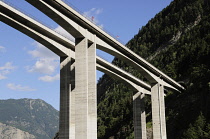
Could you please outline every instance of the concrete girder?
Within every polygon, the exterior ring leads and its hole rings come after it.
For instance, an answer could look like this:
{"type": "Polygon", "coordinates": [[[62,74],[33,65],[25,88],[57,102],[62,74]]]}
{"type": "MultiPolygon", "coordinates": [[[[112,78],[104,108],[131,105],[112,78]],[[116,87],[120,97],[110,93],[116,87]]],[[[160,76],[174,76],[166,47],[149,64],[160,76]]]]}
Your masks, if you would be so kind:
{"type": "MultiPolygon", "coordinates": [[[[77,64],[76,77],[77,86],[76,92],[78,91],[75,96],[75,102],[81,103],[82,112],[76,111],[76,115],[75,119],[78,124],[75,128],[76,134],[76,138],[85,138],[89,137],[89,123],[88,116],[87,112],[89,112],[89,95],[88,74],[93,75],[87,72],[88,66],[91,62],[87,58],[89,45],[95,44],[95,39],[97,39],[101,42],[104,41],[104,37],[97,38],[85,28],[85,31],[82,27],[78,26],[75,29],[80,31],[80,37],[76,37],[76,50],[79,54],[83,53],[81,57],[77,54],[76,59],[83,59],[81,60],[75,60],[80,63],[77,64]],[[82,131],[82,135],[80,134],[82,131]],[[83,45],[85,48],[84,50],[83,45]]],[[[151,91],[152,97],[153,129],[153,133],[155,138],[166,138],[165,120],[164,91],[163,85],[174,88],[174,86],[177,87],[172,81],[173,86],[167,85],[167,83],[155,75],[155,72],[150,70],[148,62],[145,68],[145,63],[140,63],[136,62],[142,67],[139,68],[148,74],[153,81],[151,81],[152,86],[151,91]]],[[[69,136],[69,124],[71,125],[70,118],[69,110],[71,106],[69,98],[71,93],[73,84],[69,83],[70,79],[71,81],[68,71],[73,68],[68,66],[70,62],[67,62],[66,67],[64,66],[63,61],[64,59],[68,59],[67,61],[71,61],[71,50],[65,47],[67,51],[63,50],[68,55],[61,55],[61,70],[63,70],[61,79],[63,81],[61,89],[61,93],[64,93],[61,99],[61,105],[64,109],[63,114],[66,119],[64,121],[69,123],[66,124],[63,122],[64,124],[62,131],[65,131],[63,139],[69,136]]],[[[5,22],[9,21],[12,23],[7,23],[16,28],[20,27],[22,32],[29,33],[26,35],[30,36],[32,33],[36,39],[39,38],[44,42],[41,42],[49,45],[51,42],[55,47],[50,49],[55,52],[54,48],[57,49],[54,44],[60,44],[52,38],[46,36],[40,32],[44,30],[37,30],[37,26],[32,26],[35,29],[31,29],[31,23],[24,26],[23,20],[10,20],[14,18],[10,11],[7,15],[1,12],[1,20],[5,22]],[[10,24],[15,22],[15,25],[10,24]],[[25,28],[28,31],[24,31],[25,28]]],[[[134,89],[139,90],[143,88],[129,80],[133,78],[120,70],[115,70],[110,64],[108,68],[101,66],[98,67],[105,71],[110,71],[107,73],[114,75],[115,73],[115,77],[124,81],[134,87],[134,89]]],[[[124,46],[118,48],[117,45],[112,44],[109,42],[104,42],[108,44],[108,47],[113,47],[112,51],[119,51],[118,55],[120,55],[127,60],[129,56],[129,58],[134,61],[132,64],[137,61],[144,62],[141,58],[137,60],[133,55],[130,50],[126,51],[122,51],[124,46]]],[[[49,7],[56,13],[59,14],[53,7],[49,7]]],[[[46,6],[50,6],[43,1],[42,1],[46,6]]],[[[58,45],[61,46],[59,50],[63,48],[63,45],[58,45]]],[[[6,12],[4,7],[2,12],[6,12]]],[[[104,61],[100,64],[104,65],[104,61]]],[[[174,89],[180,89],[179,87],[174,89]]],[[[95,134],[93,138],[96,138],[95,134]]],[[[99,46],[104,46],[100,44],[99,46]]],[[[165,77],[160,77],[164,79],[165,77]]],[[[97,66],[93,66],[94,68],[97,66]]]]}
{"type": "MultiPolygon", "coordinates": [[[[114,72],[103,66],[99,64],[97,64],[97,70],[98,70],[105,73],[111,77],[124,83],[127,85],[128,85],[134,90],[132,91],[138,92],[138,91],[143,89],[143,88],[127,79],[123,77],[118,74],[117,74],[114,72]]],[[[151,95],[151,92],[149,90],[145,89],[143,92],[146,94],[151,95]]]]}
{"type": "Polygon", "coordinates": [[[159,77],[158,77],[146,69],[142,66],[137,63],[131,59],[114,48],[102,41],[103,40],[98,39],[97,43],[98,42],[101,44],[97,44],[97,48],[104,51],[117,57],[130,65],[136,69],[138,69],[138,70],[151,84],[158,83],[156,82],[160,83],[165,86],[171,89],[173,89],[177,91],[180,91],[173,86],[163,80],[159,77]]]}
{"type": "MultiPolygon", "coordinates": [[[[41,6],[37,7],[39,9],[47,15],[53,19],[54,19],[54,17],[56,22],[60,24],[61,21],[60,20],[65,20],[67,24],[64,25],[66,26],[62,26],[64,29],[76,38],[82,38],[86,37],[89,40],[93,42],[94,38],[94,35],[90,32],[84,28],[79,25],[75,22],[73,20],[69,19],[60,13],[60,11],[56,11],[58,10],[52,8],[51,6],[47,4],[47,1],[44,1],[40,0],[41,3],[40,3],[43,7],[44,8],[52,10],[52,12],[48,12],[50,13],[41,10],[41,6]],[[80,34],[78,35],[74,35],[75,33],[73,32],[78,32],[75,34],[80,34]],[[58,17],[55,18],[56,15],[59,16],[59,20],[58,17]],[[53,11],[56,14],[52,14],[53,11]]],[[[97,45],[102,45],[103,43],[103,41],[99,38],[96,36],[97,40],[96,38],[97,45]]],[[[37,0],[32,1],[28,0],[25,0],[32,4],[38,4],[37,0]]],[[[61,23],[64,24],[64,22],[61,23]]]]}
{"type": "Polygon", "coordinates": [[[46,36],[50,36],[51,39],[63,45],[64,46],[73,50],[75,49],[75,44],[71,41],[58,33],[51,29],[47,27],[30,17],[17,10],[9,5],[5,3],[1,2],[0,5],[1,6],[0,11],[1,12],[7,15],[13,19],[21,23],[46,36]]]}
{"type": "MultiPolygon", "coordinates": [[[[96,40],[94,39],[94,35],[86,29],[85,29],[73,21],[72,20],[68,20],[68,23],[72,25],[72,27],[82,34],[83,37],[86,36],[86,38],[90,41],[94,42],[95,40],[97,48],[115,56],[119,58],[120,59],[122,59],[128,63],[133,63],[132,66],[138,68],[141,73],[148,79],[150,83],[160,82],[160,80],[162,84],[167,87],[179,91],[171,85],[165,82],[143,67],[144,66],[141,66],[137,63],[131,59],[120,52],[116,49],[112,47],[108,44],[96,36],[96,40]]],[[[72,28],[68,28],[69,31],[72,28]]]]}
{"type": "Polygon", "coordinates": [[[44,13],[56,22],[61,26],[75,38],[84,38],[84,36],[76,29],[80,29],[79,28],[75,29],[70,23],[69,25],[70,19],[68,18],[57,10],[51,6],[47,3],[46,2],[48,1],[40,0],[25,0],[28,2],[33,5],[38,9],[44,13]]]}
{"type": "Polygon", "coordinates": [[[61,57],[65,57],[69,56],[70,53],[71,57],[71,58],[75,59],[75,51],[74,53],[75,47],[75,43],[69,40],[58,33],[47,27],[43,25],[37,21],[24,14],[7,4],[1,1],[0,2],[0,12],[1,16],[0,17],[0,21],[1,21],[10,26],[21,32],[35,40],[42,44],[61,57]],[[20,17],[20,19],[18,18],[16,17],[20,17]],[[55,50],[58,49],[58,51],[55,50]]]}
{"type": "MultiPolygon", "coordinates": [[[[36,39],[35,35],[29,35],[36,31],[32,30],[35,28],[41,33],[37,33],[37,34],[44,39],[41,40],[49,40],[46,38],[51,37],[56,41],[65,39],[64,37],[55,32],[53,32],[53,36],[54,36],[53,38],[51,34],[43,33],[44,32],[52,32],[52,30],[48,28],[43,25],[20,12],[6,4],[2,2],[1,1],[1,6],[5,7],[3,11],[7,13],[9,11],[10,14],[8,15],[12,16],[12,18],[3,14],[2,15],[0,18],[6,23],[11,25],[11,26],[24,33],[34,39],[45,45],[47,44],[42,42],[44,41],[40,41],[40,38],[36,39]],[[21,19],[22,22],[33,22],[35,25],[35,23],[38,25],[30,26],[22,25],[22,28],[16,25],[22,24],[17,22],[20,21],[20,19],[16,18],[14,18],[16,14],[17,15],[21,17],[21,19]],[[17,26],[16,28],[13,26],[17,26]],[[41,29],[37,28],[40,27],[41,29]],[[43,36],[46,35],[47,37],[43,36]],[[24,31],[24,32],[22,31],[23,29],[24,31]],[[7,22],[5,21],[8,20],[7,22]],[[27,34],[26,32],[27,29],[27,34]],[[3,19],[4,17],[4,21],[3,19]],[[42,35],[43,34],[45,35],[42,35]],[[58,39],[55,39],[56,38],[58,39]]],[[[97,57],[97,62],[104,63],[104,65],[108,68],[112,67],[113,70],[114,68],[116,73],[117,71],[118,70],[120,70],[121,71],[117,73],[119,74],[122,74],[123,70],[119,69],[119,68],[116,70],[115,66],[113,69],[113,66],[115,65],[110,64],[104,60],[99,57],[97,57]]],[[[65,55],[61,55],[57,53],[59,56],[64,57],[68,56],[70,54],[72,59],[75,59],[75,54],[73,51],[69,50],[63,46],[63,47],[60,45],[63,49],[61,50],[63,53],[67,53],[65,55]]],[[[130,79],[134,78],[135,80],[133,80],[135,82],[141,86],[145,87],[149,90],[149,86],[144,83],[143,81],[136,79],[135,78],[136,77],[133,77],[130,79]]],[[[107,45],[105,42],[100,39],[101,38],[96,37],[95,42],[98,43],[97,46],[107,45]]],[[[86,30],[86,34],[89,34],[88,40],[90,39],[92,43],[93,41],[94,43],[93,37],[94,39],[94,35],[90,35],[92,34],[90,32],[86,30]]],[[[54,46],[56,49],[58,45],[59,46],[59,44],[53,45],[54,40],[53,42],[53,40],[47,45],[54,46]]],[[[127,73],[123,73],[127,76],[124,78],[129,78],[129,76],[132,76],[127,73]]],[[[68,40],[67,42],[71,45],[73,43],[68,40]]],[[[116,50],[115,49],[109,46],[107,47],[114,50],[116,50]]],[[[1,11],[3,9],[2,7],[1,11]]],[[[83,31],[85,31],[84,29],[83,31]]],[[[52,51],[52,48],[51,49],[52,51]]]]}
{"type": "Polygon", "coordinates": [[[13,19],[21,23],[46,36],[50,36],[51,39],[61,44],[66,47],[71,49],[74,50],[74,48],[75,44],[71,41],[58,33],[42,24],[30,17],[17,10],[9,5],[1,1],[0,4],[0,12],[5,13],[3,14],[7,15],[13,19]]]}
{"type": "Polygon", "coordinates": [[[51,39],[39,33],[24,25],[16,21],[4,14],[0,12],[0,21],[1,21],[25,34],[28,36],[30,36],[32,38],[45,46],[56,54],[62,57],[67,57],[69,52],[70,52],[70,50],[51,39]]]}
{"type": "MultiPolygon", "coordinates": [[[[68,21],[68,24],[72,25],[66,29],[68,30],[66,31],[71,32],[69,31],[73,28],[72,27],[76,30],[82,34],[79,34],[83,36],[87,36],[87,39],[91,41],[93,40],[93,34],[91,33],[87,30],[82,27],[73,21],[64,16],[64,15],[55,9],[52,9],[52,7],[41,0],[40,1],[42,6],[42,4],[43,4],[52,10],[52,11],[56,11],[56,13],[61,17],[58,19],[62,19],[68,21]]],[[[99,38],[97,37],[96,41],[97,45],[97,48],[113,55],[121,59],[126,60],[127,63],[130,63],[130,61],[133,63],[138,64],[132,61],[132,60],[128,60],[128,57],[125,56],[117,50],[99,38]]],[[[145,73],[145,75],[150,82],[154,82],[154,80],[150,74],[148,74],[142,70],[141,70],[144,75],[145,73]]],[[[29,3],[37,5],[36,4],[40,3],[39,2],[37,3],[37,0],[33,1],[27,0],[29,3]]],[[[50,17],[54,16],[54,14],[50,13],[45,13],[50,17]]],[[[37,8],[44,12],[42,8],[38,7],[37,8]]],[[[140,68],[142,66],[138,66],[139,69],[140,68]]],[[[78,37],[82,37],[80,36],[75,36],[78,37]]],[[[56,21],[57,22],[58,18],[56,21]]]]}
{"type": "Polygon", "coordinates": [[[147,84],[139,79],[128,73],[121,69],[110,63],[105,60],[101,59],[103,58],[97,57],[97,64],[99,64],[104,67],[105,67],[111,71],[116,73],[117,74],[118,74],[123,77],[127,80],[129,80],[139,86],[141,86],[141,87],[146,89],[149,90],[151,89],[151,86],[147,84]]]}
{"type": "MultiPolygon", "coordinates": [[[[70,54],[72,59],[74,60],[75,58],[75,52],[71,51],[73,50],[68,49],[65,47],[43,35],[35,31],[29,27],[26,26],[7,16],[2,13],[0,13],[1,15],[0,17],[1,21],[2,21],[18,30],[22,32],[28,36],[29,36],[42,44],[54,52],[59,56],[62,57],[66,57],[70,54]],[[54,48],[58,49],[60,45],[61,48],[59,53],[58,50],[53,50],[53,48],[54,48]]],[[[108,65],[108,62],[106,62],[102,59],[99,57],[97,57],[97,62],[102,63],[107,63],[105,64],[107,68],[111,68],[110,67],[111,64],[108,65]]],[[[143,81],[136,79],[133,77],[135,79],[134,82],[138,81],[140,83],[136,83],[142,85],[147,88],[149,88],[150,87],[143,82],[143,81]]],[[[126,75],[125,79],[126,78],[131,75],[127,73],[125,74],[124,72],[124,75],[126,75]]],[[[118,70],[121,70],[121,72],[118,72],[118,74],[122,73],[122,71],[122,70],[118,68],[118,70]]],[[[112,65],[112,69],[113,67],[115,65],[112,65]]],[[[117,68],[116,65],[114,68],[117,68]]],[[[115,70],[115,72],[117,72],[116,69],[115,70]]],[[[58,37],[60,37],[59,34],[58,37]]],[[[97,41],[100,39],[96,38],[98,39],[97,41]]],[[[100,41],[102,42],[101,39],[100,41]]],[[[55,34],[56,36],[56,33],[55,34]]]]}
{"type": "MultiPolygon", "coordinates": [[[[93,34],[98,34],[93,32],[95,30],[90,28],[93,24],[94,28],[101,28],[99,27],[98,26],[94,24],[89,20],[85,17],[80,14],[81,13],[76,12],[73,8],[68,6],[65,2],[58,0],[59,1],[55,0],[44,0],[47,4],[48,4],[54,8],[58,11],[59,11],[64,15],[68,17],[69,19],[73,18],[72,22],[73,21],[77,21],[76,22],[78,21],[79,25],[78,23],[79,26],[84,28],[88,28],[89,31],[93,34]],[[80,21],[84,21],[85,22],[80,22],[80,21]],[[65,12],[68,11],[67,13],[65,12]]],[[[25,0],[30,3],[36,7],[36,4],[38,4],[38,2],[36,3],[31,0],[25,0]]],[[[40,0],[42,1],[44,1],[42,0],[40,0]]]]}
{"type": "MultiPolygon", "coordinates": [[[[156,85],[152,88],[152,99],[153,102],[152,106],[154,119],[153,123],[154,129],[153,127],[154,132],[153,133],[155,138],[166,138],[165,125],[165,121],[161,113],[163,112],[163,116],[165,114],[164,110],[162,110],[164,100],[163,85],[162,86],[162,91],[158,91],[159,89],[155,87],[156,85]],[[155,105],[157,105],[159,103],[158,107],[162,109],[160,110],[155,110],[155,105]],[[157,96],[157,95],[160,96],[161,94],[161,101],[157,96]],[[160,128],[161,132],[158,131],[160,128]],[[156,99],[155,101],[153,100],[156,99]],[[157,125],[159,126],[154,126],[157,125]],[[160,104],[161,102],[161,106],[160,104]],[[160,120],[157,120],[158,119],[160,120]]],[[[144,72],[149,73],[151,73],[157,76],[156,78],[152,78],[152,80],[155,80],[152,84],[154,83],[159,84],[160,80],[161,81],[158,77],[161,77],[162,75],[162,78],[171,84],[178,90],[180,90],[184,88],[166,75],[162,73],[162,72],[158,70],[150,64],[148,63],[143,59],[137,56],[136,54],[129,50],[125,51],[125,52],[127,52],[126,54],[122,52],[122,48],[126,50],[126,47],[123,46],[118,49],[115,44],[112,44],[111,46],[117,49],[121,52],[126,56],[131,58],[133,61],[139,63],[143,68],[140,69],[144,69],[148,70],[144,72]]],[[[110,45],[113,42],[110,42],[106,43],[110,45]]],[[[93,33],[94,34],[95,34],[100,37],[100,35],[93,33]]],[[[54,2],[56,1],[52,1],[50,2],[54,2]]],[[[103,39],[101,40],[105,41],[103,39]]],[[[103,36],[101,37],[103,38],[103,36]]],[[[112,37],[111,39],[113,39],[112,37]]],[[[152,77],[151,75],[150,77],[152,77]]],[[[169,86],[170,88],[170,85],[169,86]]]]}
{"type": "MultiPolygon", "coordinates": [[[[62,1],[58,0],[45,0],[45,2],[52,6],[55,9],[62,12],[59,13],[62,14],[62,19],[64,15],[66,18],[71,19],[74,21],[76,21],[78,25],[89,30],[92,33],[97,35],[100,39],[104,41],[108,44],[116,49],[123,54],[131,59],[135,62],[142,66],[145,69],[154,75],[158,77],[161,77],[164,81],[168,83],[168,87],[174,86],[172,87],[175,88],[177,89],[175,90],[183,90],[184,88],[179,84],[169,77],[156,68],[145,60],[130,50],[118,41],[104,31],[100,28],[91,22],[76,11],[62,1]]],[[[32,4],[36,7],[43,11],[47,9],[41,9],[38,1],[43,1],[41,0],[25,0],[32,4]]],[[[50,15],[48,14],[48,16],[52,16],[50,15]]],[[[132,63],[127,63],[130,64],[132,63]]],[[[155,80],[158,78],[154,79],[155,80]]]]}
{"type": "Polygon", "coordinates": [[[132,62],[127,62],[128,65],[134,66],[151,82],[149,83],[154,83],[160,81],[158,77],[161,77],[164,81],[161,82],[166,86],[173,89],[178,90],[182,90],[183,88],[182,86],[177,83],[172,79],[157,69],[145,60],[127,48],[112,37],[95,25],[78,13],[73,9],[64,3],[64,2],[56,0],[53,1],[47,0],[44,2],[41,0],[25,0],[27,1],[35,6],[45,13],[50,17],[55,16],[55,15],[50,12],[45,12],[48,10],[41,8],[40,4],[47,6],[49,11],[51,10],[56,13],[58,17],[57,17],[55,21],[68,31],[70,33],[71,29],[76,30],[83,36],[75,36],[75,38],[83,37],[86,29],[91,32],[89,33],[91,34],[95,34],[103,41],[107,44],[106,47],[99,47],[104,45],[98,44],[97,43],[97,48],[98,48],[112,54],[117,57],[117,56],[121,56],[119,58],[125,61],[128,61],[128,56],[130,60],[134,62],[130,63],[132,62]],[[109,46],[113,48],[118,51],[118,53],[117,54],[115,50],[110,52],[110,48],[105,48],[109,46]],[[63,22],[62,23],[63,25],[60,24],[60,21],[56,21],[58,20],[59,17],[59,20],[65,20],[65,26],[63,22]],[[137,66],[133,64],[141,65],[137,67],[137,66]],[[77,20],[77,23],[73,22],[77,20]],[[36,5],[39,4],[39,6],[36,5]],[[119,54],[120,51],[121,54],[119,54]],[[123,58],[122,56],[123,53],[123,58]]]}

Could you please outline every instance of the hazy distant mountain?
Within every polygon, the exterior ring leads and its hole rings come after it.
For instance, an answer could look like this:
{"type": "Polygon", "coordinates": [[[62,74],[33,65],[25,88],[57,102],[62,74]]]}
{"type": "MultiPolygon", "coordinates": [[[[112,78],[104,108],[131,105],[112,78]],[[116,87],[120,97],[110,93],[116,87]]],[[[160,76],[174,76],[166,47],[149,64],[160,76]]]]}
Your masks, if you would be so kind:
{"type": "Polygon", "coordinates": [[[30,134],[29,133],[16,128],[11,126],[9,126],[5,124],[0,123],[0,138],[3,139],[35,139],[35,136],[30,134]]]}
{"type": "MultiPolygon", "coordinates": [[[[16,134],[15,132],[19,133],[19,129],[28,133],[35,136],[36,139],[52,139],[58,130],[59,114],[57,110],[53,108],[53,107],[42,100],[38,99],[20,99],[16,100],[15,99],[11,99],[7,100],[0,100],[0,122],[7,125],[6,130],[12,129],[14,131],[7,131],[16,134]],[[13,127],[18,128],[16,129],[12,128],[13,127]],[[13,126],[11,128],[9,126],[13,126]]],[[[4,128],[0,128],[0,130],[5,129],[5,125],[4,128]]],[[[3,136],[3,131],[0,131],[0,132],[3,136]]]]}

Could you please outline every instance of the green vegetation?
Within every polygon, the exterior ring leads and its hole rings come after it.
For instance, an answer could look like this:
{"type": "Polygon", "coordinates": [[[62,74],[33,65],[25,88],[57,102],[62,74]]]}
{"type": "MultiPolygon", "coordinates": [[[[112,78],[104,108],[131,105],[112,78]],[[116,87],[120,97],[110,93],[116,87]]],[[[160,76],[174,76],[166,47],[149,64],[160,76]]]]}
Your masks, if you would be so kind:
{"type": "Polygon", "coordinates": [[[52,139],[57,131],[58,131],[58,124],[59,116],[58,111],[53,108],[53,107],[42,100],[38,99],[20,99],[16,100],[14,99],[11,99],[7,100],[0,100],[0,122],[17,128],[27,132],[33,135],[38,139],[52,139]]]}
{"type": "Polygon", "coordinates": [[[190,124],[188,129],[184,132],[184,138],[182,139],[198,139],[200,138],[205,139],[210,138],[210,124],[208,124],[207,125],[206,120],[202,113],[198,116],[198,117],[196,121],[195,121],[193,125],[191,124],[190,124]]]}
{"type": "MultiPolygon", "coordinates": [[[[209,138],[210,134],[210,109],[209,105],[210,101],[210,22],[210,4],[209,0],[174,0],[171,4],[149,21],[148,24],[140,29],[138,34],[125,45],[144,58],[169,76],[178,81],[186,86],[186,90],[181,93],[173,92],[169,91],[165,99],[166,107],[167,131],[168,138],[173,139],[178,139],[209,138]]],[[[133,92],[123,84],[113,80],[106,75],[101,78],[98,84],[98,139],[117,138],[132,138],[133,134],[132,98],[133,92]]],[[[146,81],[146,79],[136,70],[128,66],[123,62],[115,58],[113,63],[122,68],[133,73],[133,74],[146,81]]],[[[151,128],[151,106],[150,97],[146,96],[146,102],[147,124],[148,128],[151,128]]]]}

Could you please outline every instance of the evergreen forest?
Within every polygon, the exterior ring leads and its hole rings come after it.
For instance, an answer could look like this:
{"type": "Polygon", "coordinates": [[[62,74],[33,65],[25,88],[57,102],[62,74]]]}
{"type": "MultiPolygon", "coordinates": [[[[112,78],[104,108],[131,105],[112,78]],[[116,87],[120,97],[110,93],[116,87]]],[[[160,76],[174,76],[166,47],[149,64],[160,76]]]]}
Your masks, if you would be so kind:
{"type": "MultiPolygon", "coordinates": [[[[167,137],[170,139],[210,139],[210,0],[173,0],[171,4],[164,9],[153,18],[144,26],[140,28],[138,33],[125,45],[173,79],[183,85],[186,89],[182,92],[166,90],[165,104],[166,108],[167,137]]],[[[133,102],[132,98],[134,92],[124,84],[112,79],[108,75],[104,75],[98,82],[98,139],[134,139],[133,116],[133,102]]],[[[148,138],[152,138],[152,132],[151,105],[150,96],[146,96],[146,102],[147,130],[148,138]]],[[[138,71],[126,65],[126,63],[115,58],[112,63],[123,69],[130,72],[141,79],[147,82],[147,81],[138,71]]]]}

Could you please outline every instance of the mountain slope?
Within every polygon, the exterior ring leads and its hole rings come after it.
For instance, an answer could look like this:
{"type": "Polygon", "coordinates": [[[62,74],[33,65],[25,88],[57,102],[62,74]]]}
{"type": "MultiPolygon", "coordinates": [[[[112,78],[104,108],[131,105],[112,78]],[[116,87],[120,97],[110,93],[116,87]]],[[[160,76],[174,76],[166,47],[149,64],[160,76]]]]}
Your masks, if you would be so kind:
{"type": "MultiPolygon", "coordinates": [[[[166,107],[167,133],[168,138],[175,139],[209,138],[210,134],[210,111],[209,107],[210,97],[210,18],[210,2],[207,0],[174,0],[169,6],[164,9],[148,22],[148,24],[140,29],[137,35],[126,44],[131,49],[136,53],[147,60],[162,71],[177,81],[178,81],[186,86],[186,91],[179,93],[167,91],[168,93],[165,99],[166,107]]],[[[132,99],[133,92],[128,89],[125,85],[111,79],[106,74],[98,83],[99,90],[98,94],[98,127],[99,125],[98,134],[99,138],[107,139],[111,137],[118,138],[133,138],[132,99]]],[[[113,62],[120,67],[133,73],[133,74],[146,81],[146,79],[136,70],[128,66],[123,62],[115,58],[113,62]]],[[[150,131],[151,128],[151,107],[150,96],[146,96],[146,100],[147,126],[150,131]]]]}
{"type": "Polygon", "coordinates": [[[42,100],[38,99],[20,99],[16,100],[14,99],[11,99],[7,100],[0,100],[0,122],[7,125],[18,128],[19,129],[29,133],[33,135],[38,139],[51,139],[55,134],[58,130],[58,122],[59,118],[58,111],[53,108],[53,107],[42,100]]]}
{"type": "Polygon", "coordinates": [[[25,132],[21,130],[14,127],[9,126],[5,124],[0,123],[0,138],[3,139],[35,139],[35,136],[30,134],[27,132],[25,132]]]}

